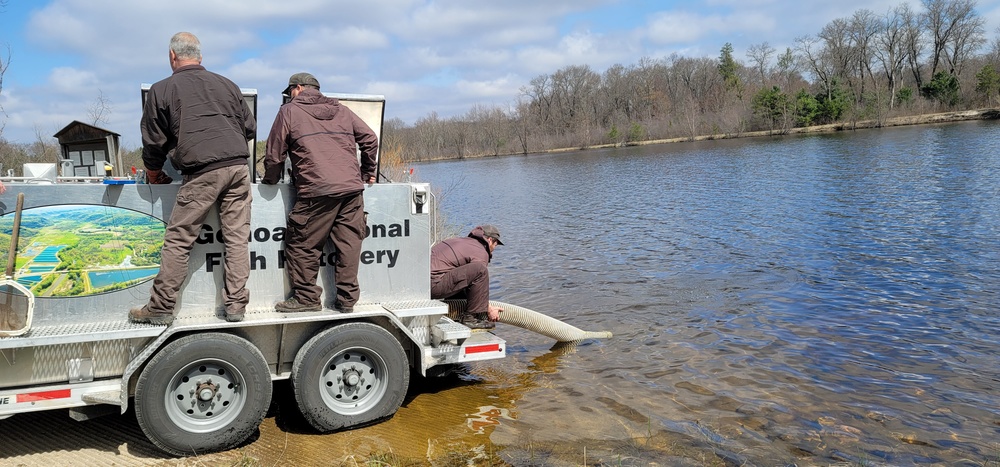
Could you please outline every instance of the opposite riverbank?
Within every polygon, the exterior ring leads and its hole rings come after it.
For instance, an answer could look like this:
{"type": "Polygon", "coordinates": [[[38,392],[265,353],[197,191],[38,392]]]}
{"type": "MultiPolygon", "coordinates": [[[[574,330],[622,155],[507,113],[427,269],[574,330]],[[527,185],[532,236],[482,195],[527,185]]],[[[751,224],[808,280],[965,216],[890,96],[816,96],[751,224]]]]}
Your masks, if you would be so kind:
{"type": "MultiPolygon", "coordinates": [[[[885,128],[899,126],[930,124],[947,123],[974,120],[991,120],[1000,119],[1000,108],[978,109],[888,118],[881,122],[877,120],[863,120],[855,122],[842,122],[831,124],[766,131],[746,132],[738,134],[721,134],[632,142],[624,144],[624,146],[636,146],[726,139],[818,133],[829,133],[842,131],[885,128]]],[[[553,150],[545,152],[563,152],[584,149],[592,149],[616,147],[623,146],[620,144],[608,144],[579,148],[566,148],[553,150]]]]}
{"type": "MultiPolygon", "coordinates": [[[[854,122],[841,122],[830,124],[751,132],[714,134],[689,137],[636,141],[626,143],[608,144],[560,148],[533,152],[528,154],[545,154],[631,146],[637,146],[744,138],[806,134],[831,133],[845,131],[886,128],[900,126],[948,123],[975,120],[993,120],[1000,119],[1000,109],[994,108],[967,110],[886,118],[882,121],[876,120],[861,120],[854,122]]],[[[521,153],[508,153],[495,155],[473,155],[461,157],[445,157],[426,159],[418,162],[439,161],[457,159],[469,159],[518,155],[526,155],[521,153]]]]}

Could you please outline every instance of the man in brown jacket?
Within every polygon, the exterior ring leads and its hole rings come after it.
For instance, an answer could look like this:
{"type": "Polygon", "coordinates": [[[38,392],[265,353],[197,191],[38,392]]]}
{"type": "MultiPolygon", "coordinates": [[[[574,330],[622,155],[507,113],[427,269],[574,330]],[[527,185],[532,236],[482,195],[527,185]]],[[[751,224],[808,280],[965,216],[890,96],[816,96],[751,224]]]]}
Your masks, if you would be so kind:
{"type": "Polygon", "coordinates": [[[466,312],[458,318],[461,323],[473,329],[493,329],[502,309],[489,304],[489,278],[488,265],[492,258],[492,254],[496,246],[502,245],[499,230],[493,225],[476,226],[467,237],[456,237],[442,240],[431,247],[431,297],[435,299],[462,298],[467,300],[466,312]]]}
{"type": "Polygon", "coordinates": [[[173,75],[152,85],[145,101],[140,126],[143,144],[142,158],[147,172],[147,181],[152,184],[167,184],[173,181],[161,171],[167,157],[183,177],[165,232],[159,272],[153,282],[150,299],[145,306],[129,310],[130,321],[168,325],[173,321],[175,304],[180,288],[187,276],[189,255],[210,209],[218,207],[225,249],[225,282],[223,294],[226,321],[241,321],[250,298],[246,285],[250,270],[248,245],[251,205],[248,141],[256,137],[256,121],[238,86],[223,76],[207,71],[203,66],[199,40],[193,34],[182,32],[172,36],[169,47],[169,58],[173,75]]]}
{"type": "Polygon", "coordinates": [[[291,157],[293,182],[297,192],[297,198],[288,216],[285,240],[286,268],[291,285],[291,297],[275,305],[275,310],[283,312],[318,311],[322,309],[321,297],[322,288],[316,284],[322,252],[328,238],[336,249],[335,280],[337,289],[333,308],[343,312],[352,312],[360,294],[357,277],[360,261],[361,245],[366,231],[363,200],[364,183],[375,184],[378,143],[377,135],[359,117],[337,100],[322,95],[318,80],[310,73],[296,73],[290,77],[285,93],[292,99],[279,109],[268,138],[263,183],[275,184],[281,176],[286,157],[291,157]],[[360,147],[360,162],[356,154],[360,147]]]}

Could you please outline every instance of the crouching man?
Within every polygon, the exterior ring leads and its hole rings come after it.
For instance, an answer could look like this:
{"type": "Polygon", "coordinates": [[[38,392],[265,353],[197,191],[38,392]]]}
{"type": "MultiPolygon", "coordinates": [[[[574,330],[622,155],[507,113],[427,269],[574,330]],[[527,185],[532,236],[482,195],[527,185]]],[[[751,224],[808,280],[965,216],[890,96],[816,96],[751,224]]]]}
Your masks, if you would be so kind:
{"type": "Polygon", "coordinates": [[[431,298],[436,299],[463,298],[467,300],[466,311],[458,318],[462,324],[472,329],[493,329],[502,309],[489,305],[489,278],[488,265],[492,258],[492,254],[497,245],[503,245],[498,229],[491,225],[476,226],[467,237],[456,237],[442,240],[431,247],[431,298]]]}

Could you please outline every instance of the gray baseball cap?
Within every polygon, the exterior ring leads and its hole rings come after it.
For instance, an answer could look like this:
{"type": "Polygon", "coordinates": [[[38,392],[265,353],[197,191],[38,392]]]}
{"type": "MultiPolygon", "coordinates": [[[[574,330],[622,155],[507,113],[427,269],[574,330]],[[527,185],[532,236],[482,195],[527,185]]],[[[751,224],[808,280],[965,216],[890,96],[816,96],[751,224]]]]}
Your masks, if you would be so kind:
{"type": "Polygon", "coordinates": [[[313,86],[319,89],[320,85],[317,79],[312,74],[305,72],[302,72],[291,75],[289,79],[288,84],[281,94],[289,95],[289,87],[300,85],[308,85],[313,86]]]}
{"type": "Polygon", "coordinates": [[[498,245],[505,245],[500,239],[500,233],[497,227],[488,224],[486,225],[482,225],[481,227],[483,230],[485,237],[493,238],[498,245]]]}

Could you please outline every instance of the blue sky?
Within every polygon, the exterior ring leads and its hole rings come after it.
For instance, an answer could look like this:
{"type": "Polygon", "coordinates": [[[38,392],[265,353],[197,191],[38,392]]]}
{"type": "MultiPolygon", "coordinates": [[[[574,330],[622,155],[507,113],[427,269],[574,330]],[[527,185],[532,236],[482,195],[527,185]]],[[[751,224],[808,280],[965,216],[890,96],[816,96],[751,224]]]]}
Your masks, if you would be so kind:
{"type": "MultiPolygon", "coordinates": [[[[0,95],[4,138],[17,142],[33,142],[37,135],[49,137],[75,119],[90,123],[90,110],[102,95],[112,108],[103,127],[121,134],[124,147],[139,147],[140,84],[156,82],[170,74],[166,48],[172,33],[189,30],[201,39],[205,67],[259,92],[258,115],[260,138],[266,137],[289,75],[304,70],[315,74],[326,92],[385,95],[387,118],[397,117],[410,124],[434,111],[441,119],[463,114],[476,105],[509,106],[531,78],[571,65],[588,65],[599,73],[614,64],[632,65],[644,57],[659,59],[674,54],[690,57],[717,57],[724,43],[733,43],[735,57],[747,63],[746,48],[766,41],[780,51],[793,45],[796,37],[815,34],[832,19],[847,17],[864,7],[880,15],[903,2],[920,9],[920,1],[840,0],[835,2],[804,0],[713,0],[699,1],[605,0],[373,0],[357,1],[301,0],[290,2],[267,0],[0,0],[0,56],[12,55],[0,95]]],[[[992,40],[1000,23],[1000,0],[978,0],[978,11],[987,23],[987,36],[992,40]]]]}

